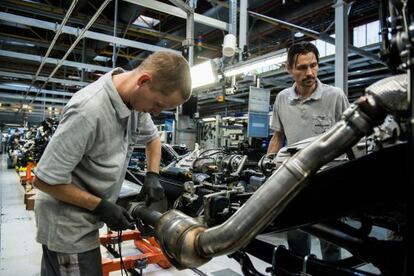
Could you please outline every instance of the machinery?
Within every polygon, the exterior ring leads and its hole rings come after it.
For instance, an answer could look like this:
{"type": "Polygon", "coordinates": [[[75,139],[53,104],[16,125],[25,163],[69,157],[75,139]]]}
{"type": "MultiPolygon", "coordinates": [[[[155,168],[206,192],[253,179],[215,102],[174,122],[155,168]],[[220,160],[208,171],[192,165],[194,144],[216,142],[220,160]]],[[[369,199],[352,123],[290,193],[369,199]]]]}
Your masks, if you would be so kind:
{"type": "MultiPolygon", "coordinates": [[[[414,99],[412,91],[414,76],[414,37],[413,6],[408,0],[381,2],[383,46],[382,56],[395,71],[395,75],[377,82],[366,89],[366,94],[353,103],[343,114],[342,119],[334,127],[314,140],[290,152],[283,162],[278,162],[278,156],[267,156],[258,163],[266,181],[253,193],[246,193],[242,189],[244,156],[214,152],[195,155],[190,167],[193,173],[205,174],[204,179],[191,176],[190,182],[183,185],[187,198],[195,198],[196,190],[202,186],[216,192],[204,195],[204,211],[193,216],[173,208],[163,214],[139,203],[132,203],[129,207],[130,213],[144,224],[154,229],[156,239],[170,262],[178,268],[195,268],[220,255],[229,255],[240,262],[244,275],[259,275],[245,253],[249,252],[273,264],[267,271],[272,275],[376,275],[356,269],[360,264],[373,263],[383,275],[410,275],[411,264],[408,260],[408,184],[413,182],[411,173],[414,144],[413,129],[414,99]],[[348,250],[353,256],[335,263],[318,260],[314,256],[299,257],[281,246],[268,248],[264,244],[258,252],[253,249],[254,237],[265,229],[283,231],[299,228],[348,250]],[[394,237],[389,239],[378,239],[369,235],[374,226],[383,227],[393,232],[394,237]],[[388,120],[387,115],[392,115],[395,123],[399,126],[398,130],[382,131],[376,128],[388,120]],[[359,228],[353,227],[337,219],[349,216],[361,223],[359,228]],[[334,159],[346,155],[342,162],[329,166],[325,166],[334,159]],[[350,149],[365,147],[365,153],[359,155],[350,149]],[[227,206],[220,211],[211,212],[211,206],[227,206]],[[211,219],[212,214],[224,214],[220,219],[211,219]],[[216,195],[229,199],[223,205],[216,195]],[[388,39],[388,29],[393,39],[388,39]]],[[[182,167],[178,171],[186,170],[182,167]]]]}
{"type": "Polygon", "coordinates": [[[12,167],[18,166],[19,167],[26,167],[29,161],[35,162],[35,163],[39,161],[49,141],[52,136],[58,125],[58,119],[49,118],[43,121],[39,127],[31,127],[26,130],[24,135],[24,139],[20,140],[19,139],[15,142],[13,147],[9,149],[9,157],[12,161],[12,167]]]}
{"type": "MultiPolygon", "coordinates": [[[[354,201],[351,207],[349,203],[327,210],[316,204],[312,205],[306,201],[307,196],[330,192],[335,195],[334,189],[327,190],[326,180],[343,183],[335,176],[339,174],[347,179],[344,175],[356,170],[357,165],[372,163],[380,168],[386,158],[395,157],[406,150],[407,142],[401,142],[382,150],[325,170],[321,173],[315,174],[318,169],[360,141],[361,137],[371,134],[374,127],[382,123],[389,111],[398,116],[404,116],[408,107],[406,100],[407,75],[398,75],[382,81],[368,88],[366,94],[344,112],[343,119],[330,130],[316,139],[279,166],[260,188],[242,202],[236,212],[229,211],[230,217],[220,224],[211,227],[211,204],[213,198],[217,201],[217,193],[208,194],[204,200],[211,203],[204,206],[204,221],[194,218],[174,209],[162,214],[141,205],[132,205],[130,209],[133,216],[154,227],[156,237],[164,252],[176,267],[197,267],[215,256],[233,253],[247,246],[255,236],[268,227],[274,230],[281,231],[306,225],[307,231],[331,241],[348,250],[357,258],[373,263],[386,275],[391,275],[403,267],[404,239],[397,241],[378,241],[367,236],[374,224],[379,223],[389,228],[398,225],[400,235],[406,235],[405,229],[404,198],[403,185],[409,176],[406,168],[397,163],[392,168],[399,173],[401,189],[393,193],[384,194],[384,190],[377,187],[378,191],[360,190],[364,197],[378,197],[382,199],[368,200],[371,206],[367,206],[364,200],[354,201]],[[354,216],[364,222],[360,229],[354,229],[333,219],[334,224],[320,222],[344,216],[354,216]],[[391,203],[399,202],[401,206],[390,206],[384,199],[385,195],[391,203]],[[373,211],[373,206],[382,208],[384,212],[379,214],[373,211]],[[392,251],[394,258],[386,257],[392,251]],[[298,197],[302,199],[301,203],[296,202],[298,197]],[[304,206],[311,211],[302,211],[304,206]]],[[[229,157],[194,161],[197,168],[205,172],[202,168],[220,167],[229,170],[229,157]]],[[[222,189],[222,183],[213,181],[210,185],[211,189],[221,188],[220,196],[238,192],[233,188],[222,189]]],[[[356,185],[351,183],[348,187],[343,184],[347,189],[356,185]]],[[[364,179],[368,184],[370,179],[364,179]]],[[[344,198],[337,196],[336,200],[344,198]]],[[[356,181],[359,186],[363,183],[356,181]]]]}

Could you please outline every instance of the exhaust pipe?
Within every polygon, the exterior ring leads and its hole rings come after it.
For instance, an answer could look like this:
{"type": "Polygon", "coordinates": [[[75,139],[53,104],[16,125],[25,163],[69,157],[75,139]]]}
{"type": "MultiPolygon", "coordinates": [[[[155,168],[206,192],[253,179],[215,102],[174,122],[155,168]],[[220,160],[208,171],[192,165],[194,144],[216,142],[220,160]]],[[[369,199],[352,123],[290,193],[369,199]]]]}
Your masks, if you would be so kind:
{"type": "Polygon", "coordinates": [[[404,112],[408,107],[406,101],[407,79],[405,75],[399,75],[382,80],[367,88],[366,95],[361,97],[344,112],[341,120],[327,132],[292,157],[277,170],[273,174],[232,217],[220,225],[208,228],[195,218],[190,217],[177,210],[170,210],[162,215],[149,209],[142,205],[138,205],[130,208],[131,214],[146,223],[155,227],[156,238],[165,254],[177,268],[195,268],[209,261],[212,257],[232,253],[245,246],[285,209],[288,204],[306,185],[306,179],[315,172],[323,165],[342,154],[349,148],[358,142],[362,137],[370,134],[374,127],[382,123],[388,113],[397,112],[404,112]]]}

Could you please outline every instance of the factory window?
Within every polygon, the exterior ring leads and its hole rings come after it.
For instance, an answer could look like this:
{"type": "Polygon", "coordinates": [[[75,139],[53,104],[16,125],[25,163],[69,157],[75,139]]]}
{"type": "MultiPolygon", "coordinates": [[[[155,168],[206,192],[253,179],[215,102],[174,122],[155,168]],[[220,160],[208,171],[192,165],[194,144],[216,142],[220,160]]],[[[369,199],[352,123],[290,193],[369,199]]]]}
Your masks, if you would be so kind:
{"type": "Polygon", "coordinates": [[[380,33],[379,35],[380,29],[380,25],[379,21],[375,21],[367,24],[356,27],[353,30],[353,45],[357,47],[361,47],[369,45],[380,42],[381,40],[380,33]]]}
{"type": "Polygon", "coordinates": [[[158,23],[159,25],[160,20],[146,16],[140,15],[132,24],[143,27],[148,28],[154,28],[158,23]]]}
{"type": "MultiPolygon", "coordinates": [[[[322,57],[335,54],[335,45],[334,45],[318,39],[319,40],[311,41],[311,43],[312,43],[316,46],[319,52],[320,57],[322,57]]],[[[335,38],[335,34],[331,34],[333,35],[329,35],[333,38],[335,38]]]]}
{"type": "MultiPolygon", "coordinates": [[[[335,54],[335,45],[334,45],[330,43],[325,43],[326,45],[326,56],[332,55],[335,54]]],[[[335,34],[332,34],[331,37],[334,38],[335,38],[335,34]]]]}

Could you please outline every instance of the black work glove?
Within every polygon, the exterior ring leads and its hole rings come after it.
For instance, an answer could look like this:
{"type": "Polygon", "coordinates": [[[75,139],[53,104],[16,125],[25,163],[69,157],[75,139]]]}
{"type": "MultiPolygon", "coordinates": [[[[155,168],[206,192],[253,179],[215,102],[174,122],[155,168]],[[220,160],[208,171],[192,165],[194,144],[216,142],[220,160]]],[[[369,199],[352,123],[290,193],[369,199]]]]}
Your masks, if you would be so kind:
{"type": "Polygon", "coordinates": [[[136,199],[138,201],[144,201],[144,200],[149,204],[164,199],[165,195],[164,193],[164,189],[160,183],[159,180],[159,174],[152,172],[147,172],[146,175],[143,186],[141,190],[136,199]]]}
{"type": "Polygon", "coordinates": [[[98,216],[100,220],[104,222],[109,228],[113,230],[118,231],[129,229],[133,230],[135,229],[134,220],[131,216],[126,209],[114,203],[112,203],[104,199],[103,198],[97,206],[92,212],[93,214],[98,216]]]}

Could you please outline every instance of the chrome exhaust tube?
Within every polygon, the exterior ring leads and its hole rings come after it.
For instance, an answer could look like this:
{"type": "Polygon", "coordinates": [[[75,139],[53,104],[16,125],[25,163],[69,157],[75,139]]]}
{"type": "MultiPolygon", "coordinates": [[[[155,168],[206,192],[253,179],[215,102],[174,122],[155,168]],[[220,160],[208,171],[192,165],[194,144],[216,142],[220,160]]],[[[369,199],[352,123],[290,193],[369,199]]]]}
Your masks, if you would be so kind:
{"type": "Polygon", "coordinates": [[[305,179],[323,165],[340,155],[356,143],[364,136],[370,134],[374,126],[380,124],[384,120],[386,113],[377,107],[371,106],[370,101],[374,102],[371,96],[367,96],[352,106],[344,112],[342,120],[326,133],[321,136],[308,146],[297,153],[279,168],[251,197],[234,215],[221,225],[208,229],[200,234],[196,242],[199,253],[205,257],[212,257],[233,252],[247,245],[249,241],[259,233],[264,227],[281,213],[287,205],[306,185],[305,179]],[[370,113],[377,115],[372,118],[367,116],[362,109],[366,110],[370,113]]]}
{"type": "MultiPolygon", "coordinates": [[[[157,222],[145,220],[147,209],[139,212],[143,221],[155,226],[156,238],[160,244],[163,251],[166,255],[177,268],[195,268],[209,261],[212,257],[231,253],[247,245],[264,227],[278,216],[292,199],[306,186],[306,179],[320,167],[343,153],[349,148],[355,144],[363,137],[371,133],[374,127],[382,123],[387,115],[393,108],[404,109],[400,104],[386,104],[390,98],[399,100],[405,97],[406,90],[403,85],[387,93],[376,93],[379,89],[367,90],[367,94],[363,96],[348,108],[343,114],[342,120],[337,123],[334,127],[292,157],[277,170],[251,197],[235,214],[222,224],[208,229],[199,221],[176,210],[171,210],[163,214],[157,222]]],[[[393,80],[387,80],[388,84],[393,80]]]]}

